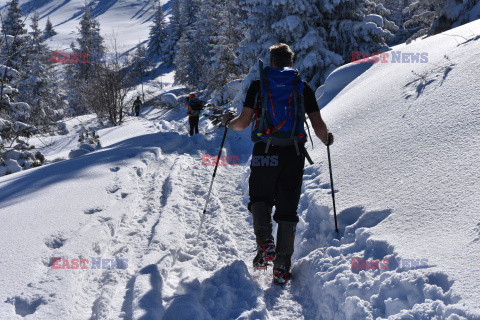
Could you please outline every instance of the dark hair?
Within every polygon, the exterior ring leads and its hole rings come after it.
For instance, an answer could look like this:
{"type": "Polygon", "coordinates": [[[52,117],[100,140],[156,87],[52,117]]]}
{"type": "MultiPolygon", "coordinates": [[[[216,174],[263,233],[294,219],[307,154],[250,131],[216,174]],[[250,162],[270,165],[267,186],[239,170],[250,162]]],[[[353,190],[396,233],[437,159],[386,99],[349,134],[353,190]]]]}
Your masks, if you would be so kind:
{"type": "Polygon", "coordinates": [[[269,48],[270,52],[270,61],[273,66],[279,68],[290,67],[290,66],[293,62],[294,53],[288,45],[283,43],[279,43],[274,45],[269,48]]]}

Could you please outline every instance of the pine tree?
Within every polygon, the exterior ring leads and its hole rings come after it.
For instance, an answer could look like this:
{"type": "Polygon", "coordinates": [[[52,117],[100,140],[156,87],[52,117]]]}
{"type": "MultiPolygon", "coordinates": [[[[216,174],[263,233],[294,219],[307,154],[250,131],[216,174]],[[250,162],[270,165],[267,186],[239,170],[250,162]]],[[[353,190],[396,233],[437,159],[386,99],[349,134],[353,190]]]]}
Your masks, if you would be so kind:
{"type": "Polygon", "coordinates": [[[187,30],[182,36],[178,42],[174,62],[176,68],[175,81],[179,83],[184,84],[189,88],[197,88],[199,85],[201,77],[201,69],[203,65],[202,62],[205,57],[200,57],[195,49],[195,45],[198,43],[196,38],[194,30],[187,30]]]}
{"type": "Polygon", "coordinates": [[[413,40],[424,36],[428,34],[433,23],[436,18],[440,13],[442,8],[445,4],[445,0],[426,0],[418,1],[418,0],[412,2],[405,10],[404,8],[404,13],[412,13],[412,18],[407,21],[404,25],[406,28],[411,27],[417,27],[418,31],[407,40],[407,43],[409,43],[413,40]]]}
{"type": "Polygon", "coordinates": [[[434,21],[429,33],[431,35],[439,33],[475,20],[480,18],[480,0],[463,0],[465,1],[448,0],[442,10],[438,16],[434,21]]]}
{"type": "Polygon", "coordinates": [[[1,30],[2,34],[2,40],[6,43],[2,51],[2,63],[9,67],[16,67],[23,62],[21,58],[21,53],[25,48],[25,44],[27,40],[27,31],[25,28],[25,24],[22,19],[21,10],[19,6],[18,0],[11,0],[7,5],[7,12],[2,21],[2,26],[1,30]],[[7,41],[7,36],[11,36],[12,41],[7,41]]]}
{"type": "MultiPolygon", "coordinates": [[[[329,22],[333,22],[333,16],[338,15],[339,20],[343,10],[338,10],[333,3],[329,5],[326,1],[323,7],[316,1],[307,1],[301,6],[290,0],[281,5],[278,4],[274,6],[277,17],[272,24],[272,32],[277,42],[283,42],[291,45],[292,50],[296,53],[295,66],[300,72],[303,78],[315,87],[321,84],[325,77],[326,73],[344,63],[347,49],[339,48],[335,48],[335,36],[330,36],[330,32],[335,32],[335,26],[328,26],[329,22]],[[332,11],[338,11],[335,15],[332,11]]],[[[345,16],[342,26],[351,22],[345,16]]]]}
{"type": "MultiPolygon", "coordinates": [[[[380,26],[368,21],[367,17],[368,11],[363,2],[359,0],[347,0],[343,1],[329,0],[322,1],[310,0],[304,0],[300,2],[293,0],[276,1],[244,0],[244,4],[248,11],[248,18],[244,21],[250,32],[239,48],[239,63],[251,66],[256,63],[257,57],[268,57],[268,48],[275,43],[281,42],[289,44],[296,54],[295,67],[299,69],[303,77],[314,87],[320,85],[330,71],[346,62],[352,61],[351,51],[359,51],[371,53],[386,51],[385,39],[392,34],[380,26]]],[[[257,73],[254,69],[250,72],[257,73]]]]}
{"type": "Polygon", "coordinates": [[[166,43],[167,39],[166,34],[166,27],[164,15],[161,4],[158,4],[156,7],[153,22],[155,23],[151,26],[148,45],[148,53],[151,57],[160,56],[162,55],[165,49],[164,47],[166,43]]]}
{"type": "MultiPolygon", "coordinates": [[[[200,8],[198,0],[186,0],[180,3],[180,15],[181,19],[184,23],[183,28],[183,34],[177,43],[174,63],[176,68],[175,81],[186,85],[190,88],[197,88],[199,87],[202,74],[202,71],[208,50],[205,50],[205,40],[203,36],[204,30],[199,29],[199,25],[197,25],[197,14],[200,8]]],[[[203,20],[201,23],[205,23],[203,20]]]]}
{"type": "Polygon", "coordinates": [[[11,35],[13,36],[18,35],[26,34],[25,25],[22,19],[22,15],[18,0],[12,0],[7,3],[7,14],[3,19],[2,30],[2,34],[11,35]]]}
{"type": "Polygon", "coordinates": [[[401,3],[405,2],[407,0],[372,0],[374,1],[366,0],[365,3],[368,12],[367,19],[371,21],[371,22],[380,21],[379,16],[382,18],[383,23],[382,27],[392,33],[392,37],[388,38],[386,42],[388,45],[392,45],[397,44],[401,42],[401,36],[399,35],[403,33],[402,29],[404,21],[402,21],[403,16],[402,12],[404,7],[401,7],[401,3]]]}
{"type": "Polygon", "coordinates": [[[247,17],[244,21],[247,30],[247,37],[242,41],[238,50],[239,55],[237,59],[237,63],[244,66],[249,69],[256,64],[257,59],[266,56],[269,47],[280,41],[271,32],[273,22],[277,21],[277,18],[279,14],[278,10],[274,7],[271,0],[242,0],[241,4],[247,12],[247,17]]]}
{"type": "Polygon", "coordinates": [[[66,66],[65,83],[65,87],[68,92],[69,114],[74,115],[82,114],[87,112],[88,107],[83,104],[83,99],[80,93],[84,91],[86,84],[95,80],[96,69],[100,67],[99,63],[104,57],[105,53],[105,49],[102,36],[100,34],[100,23],[92,17],[91,9],[86,4],[83,8],[84,14],[80,22],[79,35],[75,42],[71,44],[71,50],[79,56],[79,63],[70,64],[66,66]],[[84,58],[88,55],[88,59],[84,58]]]}
{"type": "Polygon", "coordinates": [[[165,45],[165,49],[163,53],[163,57],[165,62],[167,66],[173,65],[173,61],[175,57],[175,50],[178,42],[183,33],[183,25],[181,21],[181,14],[179,0],[171,0],[171,15],[167,29],[167,37],[165,45]]]}
{"type": "MultiPolygon", "coordinates": [[[[66,109],[66,114],[69,116],[75,116],[79,115],[86,114],[88,111],[86,107],[82,102],[82,97],[80,93],[81,87],[85,85],[85,81],[79,76],[80,72],[80,66],[77,64],[65,64],[64,67],[64,73],[63,86],[67,93],[68,105],[66,109]]],[[[74,41],[70,45],[71,52],[81,53],[80,51],[76,46],[74,41]]]]}
{"type": "Polygon", "coordinates": [[[44,32],[44,38],[47,39],[52,37],[56,35],[57,33],[53,28],[53,26],[48,16],[44,32]]]}
{"type": "Polygon", "coordinates": [[[76,41],[77,41],[79,47],[77,52],[90,55],[90,63],[80,63],[75,65],[79,67],[79,77],[85,81],[89,79],[94,70],[95,63],[91,63],[101,59],[104,57],[105,49],[103,42],[103,38],[100,34],[100,25],[98,21],[92,17],[91,9],[86,4],[83,9],[84,16],[80,22],[79,37],[76,41]]]}
{"type": "Polygon", "coordinates": [[[34,125],[39,131],[45,132],[49,130],[61,115],[62,100],[58,93],[57,78],[54,73],[53,66],[49,63],[50,57],[48,53],[48,48],[45,43],[44,33],[39,28],[39,15],[35,12],[31,19],[31,30],[26,52],[26,62],[19,71],[19,76],[17,82],[17,88],[19,92],[19,99],[26,102],[32,107],[30,124],[34,125]]]}
{"type": "Polygon", "coordinates": [[[33,128],[27,124],[30,117],[31,107],[27,104],[22,102],[17,99],[18,91],[16,87],[16,82],[19,77],[19,70],[25,62],[26,43],[28,37],[17,0],[12,0],[7,5],[7,13],[2,19],[2,25],[1,27],[2,35],[0,43],[0,113],[0,117],[2,135],[3,140],[13,140],[20,136],[25,136],[31,134],[33,128]]]}
{"type": "Polygon", "coordinates": [[[26,143],[20,140],[21,137],[29,137],[36,133],[35,128],[29,124],[32,120],[32,109],[29,104],[20,100],[19,95],[19,91],[16,87],[21,73],[17,70],[24,66],[28,37],[22,18],[21,11],[18,5],[18,1],[12,0],[7,5],[7,14],[2,18],[0,49],[0,176],[43,164],[44,158],[40,153],[35,151],[26,143]]]}
{"type": "Polygon", "coordinates": [[[480,18],[480,0],[465,0],[461,1],[457,0],[415,0],[403,12],[410,13],[411,17],[405,24],[406,27],[416,26],[419,30],[406,42],[408,43],[420,37],[434,35],[469,22],[480,18]]]}
{"type": "Polygon", "coordinates": [[[385,44],[386,39],[392,35],[389,31],[378,25],[374,25],[365,20],[367,11],[363,1],[355,0],[345,1],[339,4],[334,0],[330,0],[330,6],[325,6],[323,13],[324,18],[323,29],[328,32],[327,39],[330,50],[342,56],[345,61],[351,61],[351,55],[354,50],[363,52],[374,53],[382,52],[389,48],[385,44]],[[331,5],[334,9],[332,10],[328,9],[331,5]]]}
{"type": "Polygon", "coordinates": [[[242,19],[244,19],[244,15],[238,0],[234,1],[218,0],[214,4],[212,15],[209,20],[212,27],[211,38],[212,42],[209,55],[210,61],[204,71],[204,76],[207,80],[207,89],[211,92],[221,89],[229,82],[241,76],[246,70],[237,64],[235,61],[238,55],[236,51],[244,36],[241,27],[242,19]]]}

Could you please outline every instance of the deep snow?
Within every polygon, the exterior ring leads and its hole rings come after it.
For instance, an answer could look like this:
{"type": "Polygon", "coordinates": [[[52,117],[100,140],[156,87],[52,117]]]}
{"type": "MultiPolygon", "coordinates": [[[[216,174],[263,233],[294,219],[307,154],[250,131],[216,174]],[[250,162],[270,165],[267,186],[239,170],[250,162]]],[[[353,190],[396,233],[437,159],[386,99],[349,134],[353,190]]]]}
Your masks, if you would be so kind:
{"type": "Polygon", "coordinates": [[[170,111],[152,108],[144,109],[140,118],[129,117],[121,127],[98,129],[103,148],[75,159],[61,161],[77,143],[78,133],[85,127],[98,127],[92,115],[67,120],[68,135],[32,140],[43,146],[49,165],[0,178],[0,231],[3,240],[0,245],[0,319],[118,319],[480,319],[478,297],[479,207],[479,97],[477,72],[479,43],[480,22],[475,22],[440,35],[394,49],[406,52],[429,52],[429,62],[425,64],[374,64],[349,79],[349,68],[363,69],[357,65],[343,67],[325,84],[322,115],[336,137],[332,155],[341,240],[335,239],[326,153],[318,140],[310,152],[316,164],[306,167],[303,191],[298,211],[300,217],[295,248],[294,279],[284,288],[271,286],[271,273],[253,272],[251,268],[254,245],[251,217],[245,206],[248,201],[248,156],[252,149],[248,131],[228,133],[224,154],[240,158],[239,166],[221,166],[218,172],[199,244],[193,247],[213,167],[202,165],[202,154],[216,155],[224,129],[213,129],[203,117],[200,131],[215,133],[187,137],[186,110],[180,105],[170,111]],[[66,269],[52,269],[51,257],[87,259],[127,259],[127,269],[66,269]],[[352,270],[352,257],[371,259],[389,259],[388,269],[352,270]],[[413,268],[405,264],[406,259],[426,259],[429,263],[413,268]]]}

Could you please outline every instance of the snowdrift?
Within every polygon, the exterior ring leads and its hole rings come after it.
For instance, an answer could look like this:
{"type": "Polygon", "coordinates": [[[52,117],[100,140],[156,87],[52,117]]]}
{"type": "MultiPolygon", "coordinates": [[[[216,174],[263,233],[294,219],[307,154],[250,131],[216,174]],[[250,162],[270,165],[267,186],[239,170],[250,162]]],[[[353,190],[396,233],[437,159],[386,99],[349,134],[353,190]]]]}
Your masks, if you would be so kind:
{"type": "MultiPolygon", "coordinates": [[[[428,63],[387,63],[364,66],[346,66],[334,73],[324,87],[327,94],[322,114],[337,140],[331,151],[341,239],[335,238],[326,152],[317,139],[315,150],[308,150],[316,163],[305,168],[305,180],[298,210],[300,221],[297,227],[292,281],[284,288],[271,286],[271,273],[254,273],[251,268],[255,245],[250,214],[247,210],[250,143],[248,130],[228,133],[223,155],[239,158],[238,164],[219,167],[198,246],[194,246],[203,207],[213,169],[202,161],[205,155],[216,156],[224,130],[212,128],[203,116],[200,122],[201,134],[188,138],[186,110],[180,105],[170,110],[144,109],[139,118],[129,117],[121,127],[98,129],[103,148],[83,156],[0,178],[0,231],[3,240],[0,244],[0,319],[71,319],[387,319],[391,320],[418,319],[479,320],[480,316],[476,297],[480,295],[478,256],[480,243],[479,210],[479,97],[477,67],[480,63],[480,21],[394,50],[406,53],[428,53],[428,63]],[[73,267],[75,259],[88,259],[85,269],[73,267]],[[61,258],[61,268],[53,268],[52,258],[61,258]],[[127,261],[127,268],[118,268],[112,261],[127,261]],[[351,77],[350,68],[363,69],[351,77]],[[98,268],[91,261],[107,261],[98,268]]],[[[95,123],[92,117],[87,116],[68,120],[66,137],[52,137],[42,151],[49,160],[66,156],[77,141],[80,130],[95,123]]]]}
{"type": "MultiPolygon", "coordinates": [[[[480,188],[480,171],[477,163],[480,158],[480,125],[478,75],[476,68],[480,63],[479,49],[480,20],[430,38],[397,47],[391,52],[387,63],[370,64],[367,70],[354,79],[350,79],[351,71],[360,69],[359,64],[352,63],[334,72],[317,94],[326,106],[321,113],[336,138],[336,143],[332,148],[337,205],[341,210],[340,216],[354,214],[356,207],[380,212],[391,211],[380,225],[369,224],[371,235],[358,252],[359,244],[366,235],[361,229],[355,231],[355,240],[342,239],[342,246],[330,253],[326,249],[315,250],[298,262],[317,280],[309,283],[312,295],[319,296],[318,313],[327,308],[334,316],[339,314],[329,301],[338,301],[338,294],[352,289],[344,303],[352,308],[344,314],[368,318],[372,316],[393,319],[422,319],[436,316],[447,318],[452,311],[438,312],[438,303],[447,305],[459,301],[464,305],[478,310],[479,283],[470,276],[480,272],[475,252],[480,249],[478,219],[480,188]],[[403,272],[398,269],[396,274],[380,273],[372,277],[372,273],[352,275],[351,271],[333,270],[346,265],[338,261],[347,257],[378,258],[391,257],[403,259],[428,261],[427,266],[410,268],[416,271],[403,272]],[[395,60],[393,55],[428,54],[428,63],[414,63],[410,60],[395,60]],[[332,272],[325,273],[325,265],[331,265],[332,272]],[[451,297],[450,289],[460,297],[451,297]],[[365,276],[368,280],[368,288],[364,287],[365,276]],[[367,292],[366,298],[357,299],[367,292]]],[[[322,161],[312,169],[321,173],[319,181],[328,181],[328,166],[322,161]]],[[[325,158],[323,147],[312,152],[318,160],[325,158]]],[[[477,317],[460,314],[470,320],[477,317]]],[[[328,195],[321,203],[328,203],[328,195]]]]}

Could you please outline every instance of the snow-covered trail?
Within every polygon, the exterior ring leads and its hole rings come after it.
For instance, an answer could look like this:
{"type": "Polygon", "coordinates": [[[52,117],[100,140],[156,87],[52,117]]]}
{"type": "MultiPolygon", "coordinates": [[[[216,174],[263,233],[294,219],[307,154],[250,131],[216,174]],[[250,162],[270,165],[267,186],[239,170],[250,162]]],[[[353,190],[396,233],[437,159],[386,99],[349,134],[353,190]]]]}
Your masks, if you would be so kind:
{"type": "MultiPolygon", "coordinates": [[[[222,133],[220,128],[217,134],[188,137],[183,112],[145,110],[143,119],[129,118],[123,127],[104,129],[99,133],[107,143],[105,150],[70,161],[52,164],[49,170],[68,172],[88,160],[90,173],[86,181],[77,173],[77,189],[96,185],[95,193],[103,193],[100,202],[88,197],[79,198],[79,207],[87,208],[71,230],[64,230],[60,219],[57,232],[46,240],[47,252],[37,254],[43,265],[31,275],[27,286],[15,288],[17,295],[8,294],[0,312],[2,319],[46,319],[60,315],[70,319],[384,319],[480,319],[478,315],[470,314],[455,303],[461,301],[451,289],[452,281],[441,271],[422,267],[404,268],[395,260],[398,256],[393,247],[386,242],[373,240],[369,230],[390,216],[392,209],[369,211],[360,203],[352,208],[342,208],[339,213],[341,241],[334,238],[329,181],[322,180],[325,159],[316,159],[316,165],[306,167],[303,190],[299,208],[300,222],[297,229],[292,281],[283,288],[271,285],[271,269],[266,272],[253,272],[251,265],[255,247],[251,215],[247,210],[249,168],[247,159],[251,147],[247,136],[230,131],[223,154],[240,157],[239,165],[219,166],[199,244],[194,246],[204,204],[214,166],[202,166],[201,154],[217,155],[222,133]],[[51,268],[51,257],[128,259],[127,269],[99,270],[56,270],[51,268]],[[390,259],[388,270],[352,270],[352,257],[390,259]]],[[[48,202],[52,192],[65,196],[61,190],[51,191],[45,190],[39,201],[48,202]]],[[[26,237],[26,245],[37,240],[26,237]]],[[[209,125],[201,120],[202,131],[209,125]]],[[[32,170],[33,177],[43,171],[32,170]]]]}
{"type": "MultiPolygon", "coordinates": [[[[197,152],[177,153],[183,144],[180,140],[169,144],[163,149],[176,152],[144,160],[148,170],[136,171],[143,198],[141,225],[133,229],[142,230],[139,241],[144,243],[137,252],[137,268],[133,276],[128,281],[122,306],[123,316],[127,319],[237,319],[332,319],[341,315],[346,319],[419,317],[435,315],[446,318],[451,315],[474,317],[451,305],[459,301],[450,289],[452,284],[443,272],[422,272],[422,267],[404,268],[398,263],[394,248],[385,242],[371,240],[369,230],[390,215],[391,209],[367,212],[361,205],[343,210],[339,215],[342,241],[333,238],[331,213],[329,208],[330,184],[319,179],[322,163],[306,168],[304,189],[299,210],[301,218],[297,240],[295,258],[299,261],[294,265],[296,276],[285,288],[272,286],[270,272],[253,272],[250,268],[255,248],[250,215],[246,208],[249,170],[247,165],[219,167],[207,215],[198,246],[193,247],[213,167],[203,166],[197,152]],[[373,258],[382,257],[390,259],[389,270],[351,270],[352,257],[373,258]],[[372,301],[375,311],[364,305],[363,300],[372,301]],[[168,173],[159,178],[158,172],[168,173]]],[[[202,153],[216,154],[214,140],[211,146],[206,146],[204,136],[191,138],[202,153]]],[[[234,150],[234,136],[225,151],[231,154],[234,150]]],[[[184,124],[180,121],[174,128],[179,132],[184,124]]],[[[123,242],[134,243],[130,233],[123,242]]],[[[101,317],[102,313],[98,312],[95,316],[101,317]]]]}

